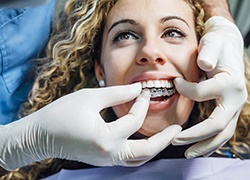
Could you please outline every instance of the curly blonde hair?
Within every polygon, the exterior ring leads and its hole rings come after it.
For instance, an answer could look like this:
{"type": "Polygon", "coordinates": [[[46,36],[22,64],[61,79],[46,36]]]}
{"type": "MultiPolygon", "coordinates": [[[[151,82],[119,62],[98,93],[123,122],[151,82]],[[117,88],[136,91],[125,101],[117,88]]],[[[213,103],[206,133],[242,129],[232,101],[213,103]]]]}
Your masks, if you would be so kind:
{"type": "MultiPolygon", "coordinates": [[[[100,59],[102,35],[103,28],[105,23],[105,19],[110,10],[118,0],[69,0],[65,6],[65,9],[61,16],[60,20],[53,31],[47,46],[45,58],[39,59],[36,66],[36,79],[27,101],[22,106],[20,110],[20,115],[25,116],[43,107],[62,96],[86,87],[98,87],[95,77],[94,68],[94,59],[100,59]]],[[[65,162],[64,160],[54,159],[49,159],[39,162],[33,163],[32,165],[18,169],[4,176],[3,179],[37,179],[57,172],[65,162]]],[[[239,118],[238,125],[235,133],[229,143],[237,150],[243,145],[248,148],[250,143],[249,134],[250,125],[249,108],[250,101],[249,96],[246,104],[239,118]]],[[[193,10],[194,14],[194,19],[196,26],[197,37],[201,38],[204,28],[204,12],[198,0],[185,0],[193,10]]],[[[194,109],[191,115],[190,119],[195,119],[194,124],[207,118],[211,113],[215,106],[213,101],[197,103],[198,109],[194,109]]],[[[246,81],[249,82],[250,74],[249,70],[246,65],[246,81]]],[[[246,84],[249,92],[249,83],[246,84]]]]}

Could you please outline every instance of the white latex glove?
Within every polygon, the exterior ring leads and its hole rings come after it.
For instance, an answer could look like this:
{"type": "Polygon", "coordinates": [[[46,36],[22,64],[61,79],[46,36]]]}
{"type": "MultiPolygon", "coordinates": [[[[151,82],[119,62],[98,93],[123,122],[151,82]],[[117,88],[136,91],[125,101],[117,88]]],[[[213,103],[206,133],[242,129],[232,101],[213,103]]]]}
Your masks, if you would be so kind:
{"type": "Polygon", "coordinates": [[[206,72],[208,80],[198,83],[191,83],[179,78],[174,81],[176,88],[179,93],[196,101],[203,101],[211,99],[216,99],[217,105],[216,107],[208,119],[178,134],[173,141],[173,145],[181,145],[199,142],[189,148],[185,153],[186,158],[191,158],[203,155],[204,156],[208,156],[227,142],[232,136],[236,127],[238,118],[247,97],[246,85],[245,83],[244,72],[243,53],[244,49],[242,36],[236,25],[222,17],[211,17],[205,24],[206,33],[202,38],[199,47],[198,64],[200,68],[206,72]]]}
{"type": "Polygon", "coordinates": [[[5,126],[0,127],[0,165],[9,170],[51,157],[80,161],[94,165],[101,166],[110,166],[114,165],[133,166],[141,165],[152,158],[162,150],[169,145],[173,137],[182,130],[180,126],[174,125],[159,133],[147,139],[133,140],[127,139],[141,127],[147,112],[149,103],[149,93],[145,92],[140,95],[141,89],[141,83],[131,85],[107,88],[89,89],[85,89],[63,97],[38,111],[20,120],[5,126]],[[109,123],[105,123],[99,113],[102,109],[129,101],[138,97],[128,114],[113,122],[109,123]]]}

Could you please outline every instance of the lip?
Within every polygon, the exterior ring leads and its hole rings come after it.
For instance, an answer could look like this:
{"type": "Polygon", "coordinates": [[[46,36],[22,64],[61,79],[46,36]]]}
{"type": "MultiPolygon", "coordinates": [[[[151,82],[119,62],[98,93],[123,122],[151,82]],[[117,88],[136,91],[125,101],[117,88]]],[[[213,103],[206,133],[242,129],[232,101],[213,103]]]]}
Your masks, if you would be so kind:
{"type": "Polygon", "coordinates": [[[149,106],[149,111],[160,111],[168,108],[172,105],[178,94],[176,92],[173,96],[166,100],[157,102],[155,103],[150,103],[149,106]]]}
{"type": "MultiPolygon", "coordinates": [[[[173,79],[177,77],[175,76],[164,73],[160,73],[156,72],[158,73],[147,73],[141,74],[135,77],[129,82],[130,84],[140,82],[151,80],[167,80],[173,82],[173,79]]],[[[168,108],[172,105],[174,101],[178,96],[178,92],[176,92],[173,96],[166,100],[152,103],[152,101],[149,105],[149,111],[160,111],[168,108]]]]}

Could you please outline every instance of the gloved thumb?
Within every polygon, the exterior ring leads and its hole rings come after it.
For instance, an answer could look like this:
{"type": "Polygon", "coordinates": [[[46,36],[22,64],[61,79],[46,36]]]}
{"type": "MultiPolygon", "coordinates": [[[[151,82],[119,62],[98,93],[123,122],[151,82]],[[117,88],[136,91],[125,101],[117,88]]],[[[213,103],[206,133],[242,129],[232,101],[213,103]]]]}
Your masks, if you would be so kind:
{"type": "Polygon", "coordinates": [[[135,84],[120,86],[116,86],[101,88],[96,89],[94,93],[95,93],[94,97],[92,97],[92,102],[94,102],[95,104],[95,107],[101,110],[102,109],[113,106],[121,104],[132,100],[136,98],[140,94],[142,89],[141,87],[141,83],[135,83],[135,84]],[[99,103],[96,104],[96,102],[97,102],[99,103]]]}
{"type": "Polygon", "coordinates": [[[221,40],[217,40],[221,38],[219,35],[213,32],[209,32],[203,36],[200,41],[199,48],[198,46],[199,55],[198,53],[197,63],[199,67],[203,70],[207,72],[212,71],[216,66],[219,59],[220,54],[221,50],[223,47],[223,41],[221,40]]]}

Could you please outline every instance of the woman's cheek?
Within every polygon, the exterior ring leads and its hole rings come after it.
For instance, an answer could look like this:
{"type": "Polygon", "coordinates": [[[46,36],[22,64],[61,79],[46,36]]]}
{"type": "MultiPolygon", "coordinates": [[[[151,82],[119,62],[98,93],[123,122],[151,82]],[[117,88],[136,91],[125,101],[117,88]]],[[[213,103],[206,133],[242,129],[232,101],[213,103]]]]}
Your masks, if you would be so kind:
{"type": "Polygon", "coordinates": [[[130,108],[128,104],[126,103],[127,104],[123,104],[112,107],[114,112],[115,112],[116,116],[119,118],[128,114],[130,108]]]}
{"type": "Polygon", "coordinates": [[[178,124],[182,126],[186,126],[184,125],[186,124],[191,113],[194,105],[194,101],[183,96],[180,96],[180,100],[178,104],[177,103],[177,108],[175,109],[179,110],[177,112],[177,116],[179,120],[177,123],[178,124]]]}

